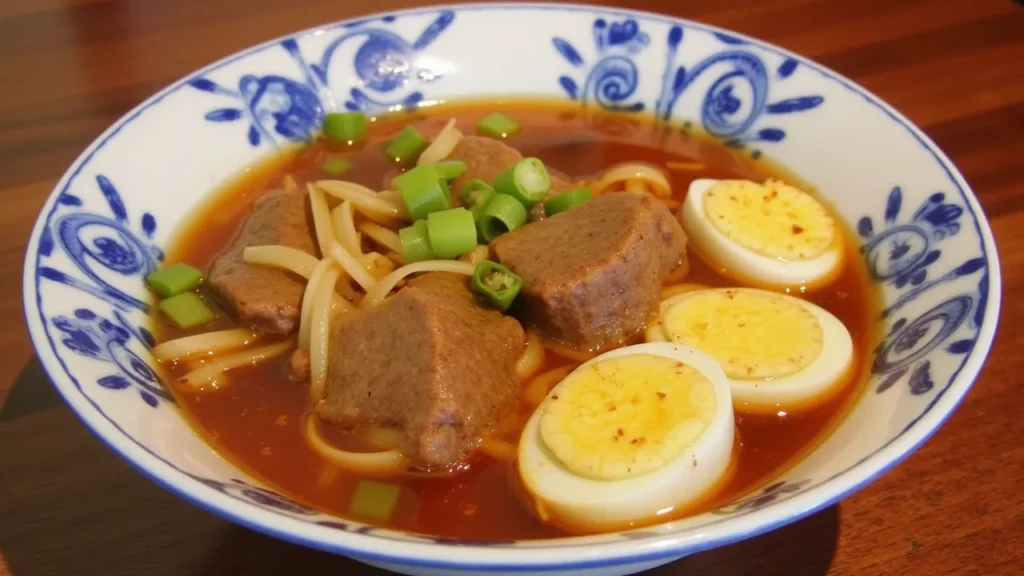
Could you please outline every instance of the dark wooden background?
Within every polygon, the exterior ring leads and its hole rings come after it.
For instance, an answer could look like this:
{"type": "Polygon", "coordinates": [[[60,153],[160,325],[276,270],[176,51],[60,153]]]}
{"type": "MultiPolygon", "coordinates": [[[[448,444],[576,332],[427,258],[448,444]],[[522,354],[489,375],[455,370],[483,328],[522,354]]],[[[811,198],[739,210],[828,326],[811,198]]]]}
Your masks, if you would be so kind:
{"type": "MultiPolygon", "coordinates": [[[[368,11],[352,0],[1,0],[0,5],[0,325],[0,575],[32,576],[61,575],[382,574],[349,561],[283,543],[222,521],[160,490],[105,449],[60,402],[34,357],[22,320],[20,287],[24,246],[39,208],[66,167],[88,143],[129,108],[178,77],[234,51],[275,36],[368,11]]],[[[909,116],[949,154],[976,191],[995,231],[1004,273],[1004,301],[999,334],[985,369],[961,408],[921,451],[865,490],[809,518],[765,536],[686,559],[651,573],[658,575],[759,576],[1024,574],[1024,307],[1018,305],[1024,277],[1024,7],[1009,0],[642,0],[629,2],[633,7],[688,17],[756,36],[806,55],[856,80],[909,116]]],[[[412,6],[411,0],[377,0],[372,9],[384,11],[412,6]]]]}

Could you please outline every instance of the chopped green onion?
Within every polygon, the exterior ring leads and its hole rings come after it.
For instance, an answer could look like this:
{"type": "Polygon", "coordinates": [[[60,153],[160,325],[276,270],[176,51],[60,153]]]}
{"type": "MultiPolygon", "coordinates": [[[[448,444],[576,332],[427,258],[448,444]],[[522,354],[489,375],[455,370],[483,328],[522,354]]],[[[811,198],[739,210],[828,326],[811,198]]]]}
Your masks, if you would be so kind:
{"type": "Polygon", "coordinates": [[[395,178],[394,182],[404,201],[413,220],[419,220],[426,217],[430,213],[451,208],[451,201],[450,192],[445,181],[441,179],[436,166],[429,164],[425,164],[414,168],[395,178]]]}
{"type": "Polygon", "coordinates": [[[407,264],[427,260],[435,259],[436,255],[430,245],[428,236],[427,223],[425,220],[419,220],[412,225],[399,230],[399,237],[403,259],[407,264]]]}
{"type": "Polygon", "coordinates": [[[397,162],[409,162],[418,156],[428,145],[427,139],[414,127],[409,126],[404,129],[393,139],[389,143],[385,149],[385,154],[391,159],[397,162]]]}
{"type": "Polygon", "coordinates": [[[159,308],[175,325],[182,329],[188,329],[208,323],[214,319],[214,314],[198,295],[194,292],[184,292],[161,301],[159,308]]]}
{"type": "Polygon", "coordinates": [[[460,194],[461,201],[464,207],[468,208],[473,215],[475,220],[479,221],[484,209],[487,205],[496,195],[496,191],[488,184],[482,180],[475,179],[465,184],[460,194]]]}
{"type": "Polygon", "coordinates": [[[477,125],[477,131],[482,134],[496,138],[504,138],[512,135],[519,131],[520,126],[518,122],[505,114],[499,113],[492,113],[480,120],[477,125]]]}
{"type": "Polygon", "coordinates": [[[477,234],[473,216],[466,208],[454,208],[429,214],[426,223],[430,245],[437,257],[444,259],[454,258],[472,251],[477,247],[477,234]]]}
{"type": "Polygon", "coordinates": [[[571,208],[589,201],[592,197],[592,191],[587,188],[575,188],[567,191],[563,193],[548,199],[544,203],[545,212],[548,217],[558,213],[563,212],[571,208]]]}
{"type": "Polygon", "coordinates": [[[203,275],[201,271],[185,263],[179,263],[165,267],[150,274],[146,278],[147,284],[161,297],[171,297],[194,289],[201,283],[203,275]]]}
{"type": "Polygon", "coordinates": [[[478,228],[481,238],[488,243],[501,235],[521,227],[527,221],[527,211],[520,202],[510,196],[503,194],[497,194],[484,208],[478,222],[478,228]]]}
{"type": "Polygon", "coordinates": [[[436,168],[443,179],[450,180],[456,178],[464,173],[467,169],[467,165],[465,162],[456,160],[448,160],[435,163],[436,168]]]}
{"type": "Polygon", "coordinates": [[[325,173],[336,176],[341,175],[349,171],[354,166],[351,162],[343,158],[329,158],[320,164],[320,170],[325,173]]]}
{"type": "Polygon", "coordinates": [[[509,308],[523,287],[523,279],[505,267],[492,261],[483,261],[476,265],[471,283],[472,288],[484,297],[489,304],[504,311],[509,308]]]}
{"type": "Polygon", "coordinates": [[[337,142],[346,142],[350,143],[359,140],[365,136],[367,131],[367,120],[365,115],[361,112],[336,112],[326,114],[323,123],[322,131],[325,137],[329,140],[337,142]]]}
{"type": "Polygon", "coordinates": [[[400,494],[400,487],[394,484],[365,480],[360,480],[356,486],[349,507],[349,511],[353,515],[380,520],[387,520],[393,512],[397,504],[400,494]]]}
{"type": "Polygon", "coordinates": [[[536,158],[524,158],[515,165],[498,175],[494,183],[495,190],[501,194],[507,194],[518,200],[528,209],[545,198],[550,188],[550,180],[548,172],[541,161],[536,158]]]}

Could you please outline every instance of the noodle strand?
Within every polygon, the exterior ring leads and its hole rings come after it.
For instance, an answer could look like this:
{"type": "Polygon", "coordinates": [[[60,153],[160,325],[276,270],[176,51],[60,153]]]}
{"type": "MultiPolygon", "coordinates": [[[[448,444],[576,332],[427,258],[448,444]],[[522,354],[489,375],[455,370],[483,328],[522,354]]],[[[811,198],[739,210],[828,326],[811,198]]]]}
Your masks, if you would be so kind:
{"type": "Polygon", "coordinates": [[[199,391],[203,385],[210,385],[215,388],[219,388],[223,383],[220,378],[227,371],[244,366],[256,364],[283,353],[293,346],[293,342],[289,340],[254,349],[214,358],[208,363],[182,376],[177,382],[190,391],[199,391]]]}
{"type": "Polygon", "coordinates": [[[381,246],[399,254],[402,252],[400,239],[397,233],[390,229],[372,222],[364,222],[359,225],[359,230],[365,234],[381,246]]]}
{"type": "Polygon", "coordinates": [[[322,190],[312,185],[307,185],[314,224],[315,234],[317,239],[321,257],[326,257],[328,249],[335,236],[326,199],[322,190]]]}
{"type": "Polygon", "coordinates": [[[671,186],[669,180],[660,169],[643,163],[629,162],[615,165],[604,172],[601,177],[594,185],[594,194],[601,194],[611,192],[613,187],[623,185],[627,191],[644,192],[643,186],[639,187],[641,183],[649,189],[654,196],[664,198],[671,196],[671,186]]]}
{"type": "Polygon", "coordinates": [[[473,265],[463,262],[447,260],[428,260],[405,265],[390,274],[375,284],[367,293],[361,304],[364,308],[374,306],[385,298],[400,280],[411,274],[430,271],[451,272],[472,276],[475,269],[473,265]]]}
{"type": "Polygon", "coordinates": [[[309,349],[311,332],[311,315],[317,288],[320,284],[320,280],[326,271],[334,265],[334,261],[330,258],[324,258],[318,262],[318,264],[310,276],[304,291],[301,305],[299,335],[298,344],[299,348],[305,350],[309,349]]]}
{"type": "Polygon", "coordinates": [[[342,200],[350,200],[357,210],[369,217],[384,218],[391,221],[409,220],[404,204],[399,201],[391,201],[380,196],[366,187],[347,181],[324,180],[315,183],[315,187],[332,196],[342,200]]]}
{"type": "Polygon", "coordinates": [[[260,246],[248,246],[243,251],[243,261],[249,264],[268,266],[285,270],[292,272],[308,280],[319,261],[316,257],[296,248],[280,245],[262,245],[260,246]]]}
{"type": "Polygon", "coordinates": [[[381,452],[366,453],[345,451],[334,447],[324,440],[317,429],[313,414],[306,418],[304,429],[304,436],[309,446],[323,458],[345,469],[361,472],[374,472],[379,473],[400,470],[408,466],[408,461],[399,450],[395,449],[381,452]]]}
{"type": "Polygon", "coordinates": [[[317,287],[311,312],[310,341],[310,395],[313,400],[317,401],[323,398],[328,370],[331,310],[331,298],[334,293],[334,286],[340,275],[338,269],[330,266],[323,274],[317,287]]]}
{"type": "Polygon", "coordinates": [[[162,343],[152,348],[152,353],[157,361],[179,360],[186,359],[201,355],[212,355],[243,347],[255,341],[256,337],[252,330],[240,328],[212,332],[179,338],[162,343]]]}
{"type": "Polygon", "coordinates": [[[461,140],[463,135],[456,127],[456,121],[453,117],[439,133],[432,143],[422,152],[417,162],[418,165],[430,164],[440,162],[449,156],[461,140]]]}
{"type": "Polygon", "coordinates": [[[540,368],[545,356],[544,346],[538,333],[532,330],[528,330],[526,336],[526,344],[523,353],[517,361],[516,366],[516,372],[518,377],[521,381],[529,378],[540,368]]]}
{"type": "Polygon", "coordinates": [[[327,254],[342,267],[349,276],[365,290],[369,291],[377,282],[373,277],[359,261],[341,245],[336,242],[332,242],[328,249],[327,254]]]}
{"type": "Polygon", "coordinates": [[[361,246],[361,241],[355,227],[353,215],[353,203],[349,200],[345,200],[333,210],[331,214],[334,227],[335,239],[351,254],[358,259],[362,255],[361,246]]]}

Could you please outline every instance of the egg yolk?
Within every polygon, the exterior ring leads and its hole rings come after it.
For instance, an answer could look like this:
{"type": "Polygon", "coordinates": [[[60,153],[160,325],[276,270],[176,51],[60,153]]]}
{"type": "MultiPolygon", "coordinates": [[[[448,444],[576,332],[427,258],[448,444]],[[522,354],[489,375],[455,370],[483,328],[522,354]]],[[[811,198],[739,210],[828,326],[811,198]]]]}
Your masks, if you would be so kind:
{"type": "Polygon", "coordinates": [[[729,378],[752,380],[784,377],[800,372],[814,361],[822,352],[824,341],[823,330],[814,315],[799,303],[769,292],[738,289],[692,291],[663,306],[660,317],[663,332],[670,341],[699,349],[717,360],[729,378]]]}
{"type": "Polygon", "coordinates": [[[789,260],[801,260],[813,258],[825,252],[833,242],[836,233],[834,221],[823,206],[812,196],[796,188],[771,179],[764,184],[741,180],[725,180],[717,183],[705,192],[703,200],[704,214],[718,231],[734,242],[761,255],[789,260]]]}
{"type": "Polygon", "coordinates": [[[581,367],[558,386],[549,398],[539,424],[541,440],[559,462],[577,476],[601,480],[617,480],[636,476],[662,468],[676,458],[700,436],[713,419],[717,405],[712,383],[696,369],[675,359],[643,354],[637,354],[606,359],[581,367]]]}

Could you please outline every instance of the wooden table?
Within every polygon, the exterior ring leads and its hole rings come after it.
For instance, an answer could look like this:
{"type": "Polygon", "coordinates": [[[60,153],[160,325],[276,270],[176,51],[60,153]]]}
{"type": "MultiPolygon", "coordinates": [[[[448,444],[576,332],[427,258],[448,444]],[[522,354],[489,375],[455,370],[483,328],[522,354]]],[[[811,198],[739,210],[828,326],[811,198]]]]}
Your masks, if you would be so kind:
{"type": "MultiPolygon", "coordinates": [[[[185,73],[234,51],[281,34],[359,14],[356,2],[295,0],[3,0],[0,9],[0,319],[0,575],[98,574],[381,574],[377,570],[265,537],[202,512],[158,488],[107,451],[60,402],[34,356],[22,321],[20,285],[24,247],[38,210],[65,168],[94,137],[136,103],[185,73]]],[[[1024,283],[1024,8],[1008,0],[727,0],[641,0],[633,7],[693,18],[763,38],[810,57],[861,83],[910,117],[950,155],[976,191],[995,231],[1004,273],[1004,304],[999,333],[986,368],[961,408],[924,448],[883,478],[842,503],[779,531],[736,545],[691,557],[653,572],[659,575],[907,575],[1024,574],[1024,390],[1024,306],[1017,305],[1024,283]]],[[[391,10],[413,5],[409,0],[377,0],[374,9],[391,10]]]]}

